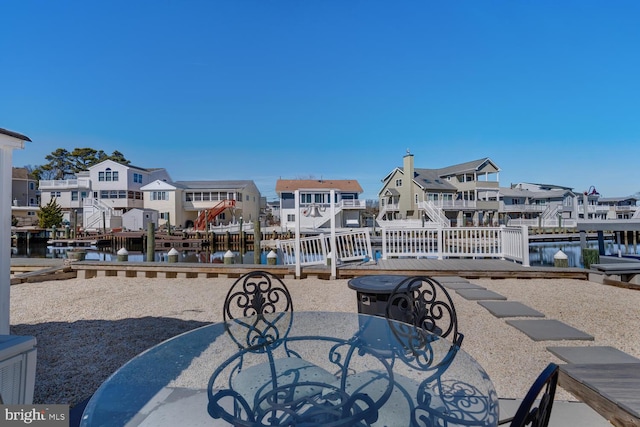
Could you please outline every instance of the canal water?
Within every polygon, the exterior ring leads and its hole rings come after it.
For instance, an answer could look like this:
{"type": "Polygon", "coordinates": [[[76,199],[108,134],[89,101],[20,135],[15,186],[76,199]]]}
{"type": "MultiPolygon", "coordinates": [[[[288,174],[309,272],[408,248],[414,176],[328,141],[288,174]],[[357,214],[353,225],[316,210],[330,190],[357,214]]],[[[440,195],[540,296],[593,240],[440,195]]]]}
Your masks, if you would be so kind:
{"type": "MultiPolygon", "coordinates": [[[[529,245],[530,257],[530,266],[554,266],[554,257],[560,250],[567,255],[569,267],[583,267],[581,256],[580,243],[576,241],[564,242],[534,242],[529,245]]],[[[66,258],[67,248],[57,248],[49,247],[44,243],[32,243],[28,246],[24,244],[12,248],[12,257],[27,258],[66,258]]],[[[225,252],[205,252],[181,251],[179,261],[184,262],[217,262],[222,263],[225,252]]],[[[605,253],[610,256],[627,255],[640,258],[640,247],[618,245],[611,241],[605,241],[605,253]]],[[[117,259],[117,254],[108,250],[88,249],[86,259],[98,261],[113,261],[117,259]]],[[[146,255],[139,252],[129,252],[128,260],[134,262],[146,262],[146,255]]],[[[155,255],[155,261],[162,262],[168,259],[168,253],[157,251],[155,255]]],[[[247,252],[242,259],[244,264],[253,264],[253,252],[247,252]]],[[[598,249],[598,241],[589,241],[587,244],[589,248],[598,249]]],[[[262,264],[266,264],[267,252],[263,252],[261,256],[262,264]]],[[[379,248],[373,248],[378,258],[380,254],[379,248]]],[[[235,253],[235,263],[239,263],[239,254],[235,253]]]]}

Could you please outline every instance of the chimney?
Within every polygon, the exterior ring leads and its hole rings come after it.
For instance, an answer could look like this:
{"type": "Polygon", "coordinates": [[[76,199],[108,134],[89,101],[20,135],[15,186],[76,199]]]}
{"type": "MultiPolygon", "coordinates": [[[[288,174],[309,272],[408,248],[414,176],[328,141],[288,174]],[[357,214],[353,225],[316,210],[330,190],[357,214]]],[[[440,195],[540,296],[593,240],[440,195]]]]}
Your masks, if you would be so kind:
{"type": "Polygon", "coordinates": [[[408,183],[409,185],[412,181],[414,177],[414,158],[413,154],[410,153],[408,149],[407,150],[407,154],[404,156],[403,161],[403,168],[405,175],[406,179],[408,179],[408,183]]]}

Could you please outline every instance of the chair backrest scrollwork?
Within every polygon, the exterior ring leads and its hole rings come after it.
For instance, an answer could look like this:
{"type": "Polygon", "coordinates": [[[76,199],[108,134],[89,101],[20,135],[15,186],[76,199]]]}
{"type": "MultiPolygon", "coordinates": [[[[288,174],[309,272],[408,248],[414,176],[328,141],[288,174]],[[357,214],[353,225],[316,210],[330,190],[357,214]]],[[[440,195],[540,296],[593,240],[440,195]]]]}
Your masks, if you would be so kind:
{"type": "Polygon", "coordinates": [[[435,279],[425,276],[414,276],[406,279],[399,283],[392,292],[386,306],[386,318],[399,320],[413,325],[424,330],[457,343],[461,343],[463,335],[459,333],[458,328],[457,314],[452,300],[446,289],[435,279]]]}
{"type": "Polygon", "coordinates": [[[246,317],[278,312],[293,312],[293,307],[292,298],[287,288],[281,279],[270,273],[263,271],[252,271],[242,276],[236,280],[230,289],[225,299],[223,315],[225,321],[241,317],[246,317]]]}
{"type": "Polygon", "coordinates": [[[265,351],[264,344],[274,343],[278,346],[282,337],[287,335],[292,322],[293,306],[291,295],[282,280],[273,274],[263,271],[252,271],[239,277],[230,288],[225,299],[223,311],[223,316],[228,332],[240,348],[253,348],[255,352],[265,351]]]}

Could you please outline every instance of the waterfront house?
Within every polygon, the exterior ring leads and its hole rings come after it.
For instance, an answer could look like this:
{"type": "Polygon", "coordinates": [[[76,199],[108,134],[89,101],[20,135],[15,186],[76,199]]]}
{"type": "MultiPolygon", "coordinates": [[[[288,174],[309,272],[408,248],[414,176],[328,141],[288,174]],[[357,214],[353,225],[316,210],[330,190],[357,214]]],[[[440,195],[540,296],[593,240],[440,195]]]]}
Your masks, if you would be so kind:
{"type": "Polygon", "coordinates": [[[47,204],[53,197],[62,208],[65,220],[87,230],[108,228],[118,228],[122,226],[122,213],[134,208],[144,208],[142,187],[150,182],[157,180],[170,180],[170,176],[164,168],[148,169],[130,165],[121,164],[111,160],[106,160],[90,167],[86,171],[78,173],[74,179],[56,180],[40,180],[39,185],[42,205],[47,204]]]}
{"type": "Polygon", "coordinates": [[[597,200],[597,205],[600,212],[606,211],[606,219],[635,219],[640,218],[640,211],[637,206],[638,198],[631,196],[626,197],[599,197],[597,200]]]}
{"type": "Polygon", "coordinates": [[[517,183],[508,188],[500,188],[500,213],[505,225],[526,225],[530,227],[556,227],[560,226],[571,227],[575,226],[578,216],[578,206],[576,194],[570,188],[557,185],[529,183],[517,183]]]}
{"type": "Polygon", "coordinates": [[[37,212],[39,209],[39,202],[38,183],[34,176],[30,173],[28,169],[23,167],[13,167],[12,172],[11,215],[17,219],[17,226],[33,226],[38,224],[37,212]]]}
{"type": "Polygon", "coordinates": [[[334,203],[336,227],[361,227],[361,214],[366,208],[365,200],[358,199],[364,191],[357,180],[295,179],[279,179],[276,183],[276,189],[280,202],[280,222],[282,230],[295,230],[296,215],[300,215],[300,228],[313,230],[331,227],[331,202],[330,195],[331,189],[335,191],[334,203]],[[296,212],[295,195],[296,190],[299,194],[299,206],[300,212],[296,212]]]}
{"type": "Polygon", "coordinates": [[[378,194],[380,210],[378,217],[378,223],[388,225],[404,223],[411,223],[434,227],[443,226],[487,225],[497,223],[499,207],[499,189],[498,176],[500,169],[494,162],[486,158],[437,169],[415,168],[413,154],[407,153],[403,159],[403,166],[395,168],[382,179],[383,185],[378,194]]]}
{"type": "Polygon", "coordinates": [[[141,188],[144,194],[144,204],[145,208],[156,210],[158,214],[158,226],[164,226],[168,221],[173,226],[203,230],[208,226],[225,225],[238,222],[241,217],[246,223],[258,220],[261,207],[261,197],[260,192],[254,182],[250,180],[187,181],[168,182],[157,179],[141,188]]]}

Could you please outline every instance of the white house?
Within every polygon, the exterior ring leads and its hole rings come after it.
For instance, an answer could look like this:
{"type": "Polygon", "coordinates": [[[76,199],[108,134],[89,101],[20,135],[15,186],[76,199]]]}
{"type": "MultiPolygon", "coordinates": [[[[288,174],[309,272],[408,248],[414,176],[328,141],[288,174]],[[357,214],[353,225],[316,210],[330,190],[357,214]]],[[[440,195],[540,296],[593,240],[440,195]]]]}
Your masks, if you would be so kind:
{"type": "Polygon", "coordinates": [[[170,177],[164,168],[147,169],[135,166],[121,164],[111,160],[106,160],[88,168],[88,171],[78,173],[75,179],[59,180],[41,180],[39,184],[41,196],[41,202],[44,206],[54,197],[65,213],[65,219],[72,223],[74,218],[71,214],[74,210],[78,215],[78,225],[88,229],[114,228],[122,226],[122,213],[134,208],[144,209],[144,203],[142,187],[147,184],[156,180],[170,181],[170,177]]]}
{"type": "Polygon", "coordinates": [[[261,195],[255,183],[250,180],[187,181],[168,182],[157,180],[141,188],[144,194],[144,207],[158,211],[159,225],[164,225],[168,219],[171,225],[186,228],[195,228],[203,230],[207,225],[211,226],[235,223],[242,217],[245,222],[258,220],[261,206],[261,195]]]}
{"type": "Polygon", "coordinates": [[[318,229],[330,227],[330,207],[331,203],[330,196],[330,191],[335,189],[335,198],[334,203],[336,215],[336,227],[361,227],[360,213],[366,209],[366,200],[358,200],[363,191],[357,180],[327,180],[299,179],[291,180],[279,179],[276,183],[276,192],[279,196],[280,202],[280,222],[283,230],[295,230],[296,215],[300,215],[300,227],[308,229],[318,229]],[[296,212],[295,205],[295,190],[299,190],[300,204],[300,212],[296,212]]]}

